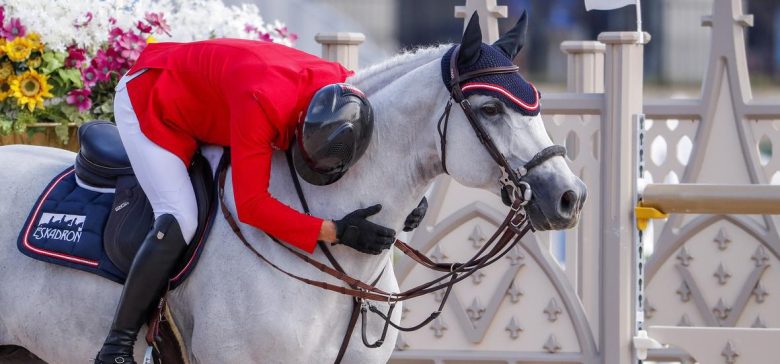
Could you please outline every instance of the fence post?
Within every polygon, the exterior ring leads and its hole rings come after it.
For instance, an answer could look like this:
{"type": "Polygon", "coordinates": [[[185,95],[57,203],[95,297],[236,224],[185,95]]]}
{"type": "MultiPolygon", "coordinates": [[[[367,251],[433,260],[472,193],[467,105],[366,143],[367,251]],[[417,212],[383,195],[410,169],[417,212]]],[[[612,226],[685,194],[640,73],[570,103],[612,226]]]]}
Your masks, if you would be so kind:
{"type": "Polygon", "coordinates": [[[354,70],[358,70],[358,46],[365,41],[365,37],[362,33],[348,32],[336,32],[332,33],[319,33],[315,35],[315,40],[322,45],[322,57],[325,59],[338,62],[348,69],[354,70]]]}
{"type": "Polygon", "coordinates": [[[483,39],[483,42],[490,44],[496,41],[500,36],[499,32],[498,21],[499,18],[506,18],[508,14],[508,6],[498,6],[496,0],[466,0],[465,6],[455,6],[455,10],[454,14],[456,18],[464,18],[464,31],[474,11],[478,13],[480,17],[479,21],[483,39]]]}
{"type": "Polygon", "coordinates": [[[604,55],[606,47],[603,43],[595,41],[565,41],[561,43],[561,49],[567,56],[567,91],[578,93],[600,93],[604,92],[604,55]]]}
{"type": "MultiPolygon", "coordinates": [[[[639,34],[635,32],[607,32],[599,35],[598,40],[606,45],[605,72],[605,108],[601,129],[601,195],[610,197],[601,200],[601,285],[602,289],[600,350],[603,354],[603,364],[635,363],[632,347],[632,339],[635,334],[637,308],[635,304],[635,266],[633,210],[636,198],[635,179],[636,117],[642,113],[643,103],[643,44],[639,44],[639,34]]],[[[645,34],[645,43],[649,41],[649,34],[645,34]]]]}

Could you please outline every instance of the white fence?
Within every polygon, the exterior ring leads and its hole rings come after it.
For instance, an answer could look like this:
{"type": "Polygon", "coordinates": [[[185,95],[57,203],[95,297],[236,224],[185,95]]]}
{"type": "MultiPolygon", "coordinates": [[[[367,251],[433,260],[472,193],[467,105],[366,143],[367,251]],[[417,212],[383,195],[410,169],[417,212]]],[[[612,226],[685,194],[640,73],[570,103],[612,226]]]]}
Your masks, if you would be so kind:
{"type": "MultiPolygon", "coordinates": [[[[443,314],[425,329],[401,335],[391,363],[601,363],[620,364],[636,362],[632,341],[641,327],[666,347],[650,350],[650,359],[705,363],[770,363],[780,352],[780,328],[780,305],[780,240],[777,217],[756,215],[672,215],[666,222],[658,221],[644,234],[645,246],[640,241],[633,214],[640,193],[637,181],[673,183],[780,184],[780,156],[771,149],[780,146],[780,104],[752,101],[744,44],[743,28],[752,24],[752,17],[743,14],[741,0],[715,0],[712,15],[702,21],[710,30],[711,46],[700,99],[647,101],[643,97],[642,46],[637,33],[602,33],[597,42],[563,42],[562,49],[568,56],[568,93],[543,95],[543,116],[553,141],[567,146],[569,166],[588,184],[589,194],[579,226],[563,233],[540,233],[526,237],[514,253],[455,288],[443,314]]],[[[505,214],[505,208],[493,194],[466,188],[445,177],[435,184],[428,215],[411,242],[434,259],[458,260],[472,255],[505,214]]],[[[395,269],[403,289],[430,278],[430,273],[401,258],[395,269]]],[[[441,296],[433,295],[406,303],[403,320],[415,323],[427,316],[441,296]]],[[[479,15],[488,20],[503,13],[500,8],[479,15]]],[[[486,10],[496,1],[482,1],[486,10]]],[[[467,0],[467,7],[480,2],[467,0]]]]}

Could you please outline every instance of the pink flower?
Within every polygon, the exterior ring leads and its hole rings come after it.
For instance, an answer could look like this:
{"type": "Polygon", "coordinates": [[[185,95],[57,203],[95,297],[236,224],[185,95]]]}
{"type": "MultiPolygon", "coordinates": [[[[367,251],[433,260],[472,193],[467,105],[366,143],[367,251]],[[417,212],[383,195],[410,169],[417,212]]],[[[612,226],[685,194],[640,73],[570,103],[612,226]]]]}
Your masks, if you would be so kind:
{"type": "Polygon", "coordinates": [[[126,33],[120,28],[116,27],[110,29],[109,36],[109,40],[108,38],[109,43],[112,48],[117,48],[116,42],[126,33]]]}
{"type": "Polygon", "coordinates": [[[144,22],[139,21],[136,23],[136,27],[140,32],[145,33],[150,33],[152,30],[152,26],[142,23],[144,22]]]}
{"type": "Polygon", "coordinates": [[[93,18],[93,13],[88,11],[83,17],[75,20],[74,22],[74,26],[75,28],[79,28],[87,26],[92,20],[93,18]]]}
{"type": "Polygon", "coordinates": [[[247,33],[253,33],[258,32],[258,28],[248,23],[245,25],[244,31],[247,33]]]}
{"type": "Polygon", "coordinates": [[[101,81],[101,78],[97,69],[93,66],[89,66],[89,67],[82,69],[81,75],[85,88],[91,88],[95,86],[98,81],[101,81]]]}
{"type": "Polygon", "coordinates": [[[2,25],[4,22],[5,14],[5,10],[4,6],[0,6],[0,27],[2,27],[2,25]]]}
{"type": "Polygon", "coordinates": [[[273,42],[273,40],[270,35],[269,33],[259,32],[258,33],[258,39],[262,41],[273,42]]]}
{"type": "Polygon", "coordinates": [[[171,36],[170,32],[170,28],[163,16],[163,13],[155,13],[149,12],[145,14],[145,19],[151,26],[155,27],[158,34],[162,34],[163,33],[169,36],[171,36]]]}
{"type": "Polygon", "coordinates": [[[2,36],[6,38],[7,40],[11,40],[17,37],[21,37],[25,36],[26,32],[26,28],[21,24],[20,18],[11,18],[8,24],[5,25],[0,31],[2,31],[2,36]]]}
{"type": "Polygon", "coordinates": [[[109,17],[109,24],[114,25],[115,25],[117,20],[113,17],[109,17]]]}
{"type": "Polygon", "coordinates": [[[142,37],[132,32],[126,32],[116,42],[113,48],[129,63],[133,63],[139,58],[141,51],[146,47],[146,40],[142,37]]]}
{"type": "Polygon", "coordinates": [[[280,28],[276,28],[275,30],[282,38],[286,38],[290,40],[291,42],[295,42],[298,38],[298,35],[294,33],[288,31],[287,27],[285,26],[280,28]]]}
{"type": "Polygon", "coordinates": [[[107,63],[109,63],[111,69],[118,70],[128,61],[122,57],[116,50],[110,48],[105,51],[105,59],[107,63]]]}
{"type": "Polygon", "coordinates": [[[68,104],[77,106],[78,110],[82,112],[90,109],[92,105],[92,102],[90,98],[91,92],[89,88],[79,89],[73,90],[67,93],[66,100],[68,104]]]}
{"type": "Polygon", "coordinates": [[[125,61],[116,50],[110,48],[106,50],[99,49],[91,62],[91,66],[98,72],[98,80],[102,81],[108,79],[112,70],[120,74],[123,65],[125,61]]]}
{"type": "Polygon", "coordinates": [[[75,68],[79,68],[86,59],[86,52],[83,48],[79,48],[75,45],[72,45],[67,48],[68,55],[65,61],[66,67],[75,68]]]}

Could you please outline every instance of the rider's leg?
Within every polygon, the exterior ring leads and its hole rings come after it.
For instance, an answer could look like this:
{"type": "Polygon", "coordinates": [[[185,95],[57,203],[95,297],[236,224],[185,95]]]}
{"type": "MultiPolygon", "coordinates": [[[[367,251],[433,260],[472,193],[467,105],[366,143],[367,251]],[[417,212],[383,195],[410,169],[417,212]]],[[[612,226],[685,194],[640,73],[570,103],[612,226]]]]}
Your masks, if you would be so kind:
{"type": "Polygon", "coordinates": [[[156,218],[164,214],[171,214],[177,219],[185,239],[189,243],[197,228],[197,203],[187,167],[177,156],[148,139],[142,132],[136,115],[132,107],[125,84],[127,76],[120,81],[115,95],[114,108],[116,122],[123,144],[133,168],[134,173],[150,202],[156,218]]]}
{"type": "Polygon", "coordinates": [[[155,225],[144,240],[131,266],[109,334],[96,360],[97,363],[133,363],[133,346],[138,333],[166,286],[177,261],[197,229],[197,206],[194,193],[186,167],[178,157],[150,141],[141,131],[124,87],[118,87],[115,99],[115,115],[122,140],[138,180],[147,195],[155,213],[155,225]]]}

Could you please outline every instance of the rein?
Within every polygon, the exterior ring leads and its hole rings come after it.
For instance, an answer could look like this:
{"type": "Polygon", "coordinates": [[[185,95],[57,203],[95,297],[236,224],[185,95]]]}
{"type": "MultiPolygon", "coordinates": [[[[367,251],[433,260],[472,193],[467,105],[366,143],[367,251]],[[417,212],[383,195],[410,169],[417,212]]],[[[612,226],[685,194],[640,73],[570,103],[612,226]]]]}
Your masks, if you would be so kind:
{"type": "MultiPolygon", "coordinates": [[[[493,235],[473,257],[464,263],[438,263],[433,261],[424,254],[398,239],[394,243],[397,248],[416,262],[430,269],[447,273],[437,278],[402,292],[396,293],[387,292],[375,286],[381,276],[369,284],[348,275],[341,269],[332,268],[291,247],[271,236],[273,241],[308,264],[326,274],[346,284],[348,287],[303,277],[281,268],[266,257],[249,243],[226,204],[224,198],[224,188],[227,172],[226,168],[220,172],[218,183],[221,210],[230,227],[243,244],[256,256],[284,275],[309,285],[334,292],[354,297],[355,301],[349,325],[338,356],[335,362],[340,363],[356,324],[358,309],[362,317],[362,336],[364,345],[375,348],[382,345],[389,325],[401,331],[414,331],[428,324],[439,316],[455,284],[469,277],[478,270],[499,260],[515,247],[523,236],[532,229],[523,208],[525,202],[519,195],[515,198],[510,212],[493,235]],[[391,317],[395,304],[404,301],[441,290],[446,290],[437,309],[421,322],[411,327],[403,327],[392,322],[391,317]],[[381,337],[373,344],[369,343],[366,337],[366,316],[367,310],[377,314],[385,323],[381,337]],[[382,312],[368,301],[387,302],[390,306],[386,314],[382,312]]],[[[326,244],[319,243],[319,246],[330,260],[335,261],[326,244]]],[[[337,261],[334,266],[339,268],[337,261]]]]}
{"type": "MultiPolygon", "coordinates": [[[[450,97],[437,126],[441,142],[442,167],[446,173],[446,135],[450,112],[453,100],[459,104],[481,143],[502,170],[502,176],[499,181],[503,192],[509,197],[510,211],[491,237],[486,242],[468,261],[461,263],[445,263],[435,262],[403,241],[396,239],[393,245],[411,259],[429,269],[445,273],[439,277],[404,291],[395,293],[382,290],[376,286],[384,271],[370,284],[347,275],[324,242],[317,243],[333,267],[322,263],[269,235],[273,241],[311,266],[345,284],[339,285],[303,277],[290,272],[273,263],[247,241],[225,203],[224,190],[227,168],[219,173],[218,186],[221,209],[226,221],[239,239],[255,256],[286,276],[312,286],[353,297],[353,307],[348,327],[335,362],[340,363],[345,353],[359,315],[362,316],[362,340],[365,346],[372,348],[379,347],[383,344],[389,325],[401,331],[413,331],[422,328],[440,315],[455,284],[467,278],[480,269],[496,262],[513,249],[528,232],[533,230],[524,208],[532,197],[530,184],[521,180],[533,168],[553,157],[566,155],[564,146],[554,145],[545,148],[524,165],[516,170],[512,169],[504,156],[498,149],[490,136],[481,125],[469,102],[465,99],[460,84],[466,80],[485,75],[518,72],[517,66],[487,68],[460,75],[457,68],[457,62],[460,46],[456,46],[450,64],[452,80],[450,86],[450,97]],[[404,327],[392,322],[391,315],[397,303],[444,289],[444,294],[440,304],[428,317],[416,325],[404,327]],[[373,343],[368,342],[366,333],[367,311],[371,311],[385,321],[381,337],[373,343]],[[388,303],[389,307],[386,313],[381,312],[371,301],[388,303]]],[[[293,181],[304,212],[309,214],[309,209],[288,150],[287,159],[293,181]]]]}

